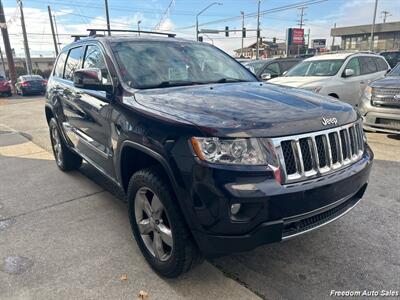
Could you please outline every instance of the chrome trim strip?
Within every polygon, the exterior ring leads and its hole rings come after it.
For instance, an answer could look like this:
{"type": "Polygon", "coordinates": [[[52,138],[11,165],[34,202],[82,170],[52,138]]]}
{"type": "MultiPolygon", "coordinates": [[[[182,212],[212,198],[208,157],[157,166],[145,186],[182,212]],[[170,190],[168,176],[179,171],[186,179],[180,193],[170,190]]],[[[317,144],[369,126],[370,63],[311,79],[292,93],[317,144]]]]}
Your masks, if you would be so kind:
{"type": "Polygon", "coordinates": [[[359,203],[362,198],[361,198],[359,199],[358,199],[356,203],[355,203],[344,211],[344,212],[337,216],[331,219],[324,223],[318,225],[314,227],[297,233],[283,237],[282,236],[282,240],[286,240],[292,238],[306,233],[317,229],[330,223],[340,218],[346,214],[351,210],[359,203]]]}

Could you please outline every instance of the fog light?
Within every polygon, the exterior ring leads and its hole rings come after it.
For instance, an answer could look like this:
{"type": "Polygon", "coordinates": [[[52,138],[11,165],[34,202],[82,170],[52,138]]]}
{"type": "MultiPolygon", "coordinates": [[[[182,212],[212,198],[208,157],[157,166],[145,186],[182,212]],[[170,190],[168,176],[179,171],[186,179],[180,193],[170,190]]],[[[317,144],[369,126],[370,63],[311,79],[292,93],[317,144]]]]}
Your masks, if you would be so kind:
{"type": "Polygon", "coordinates": [[[231,214],[234,215],[238,214],[241,208],[241,204],[237,203],[236,204],[232,204],[230,210],[231,210],[231,214]]]}

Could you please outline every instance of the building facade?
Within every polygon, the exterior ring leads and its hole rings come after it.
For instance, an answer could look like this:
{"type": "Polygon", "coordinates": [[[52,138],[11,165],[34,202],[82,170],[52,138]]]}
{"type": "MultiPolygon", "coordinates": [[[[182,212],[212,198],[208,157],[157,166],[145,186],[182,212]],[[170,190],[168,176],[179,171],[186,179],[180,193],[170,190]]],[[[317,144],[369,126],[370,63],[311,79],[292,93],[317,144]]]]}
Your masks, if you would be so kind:
{"type": "MultiPolygon", "coordinates": [[[[370,50],[371,36],[372,24],[344,27],[331,28],[331,37],[341,37],[341,49],[344,50],[362,50],[360,51],[370,50]]],[[[400,22],[389,22],[387,23],[380,23],[375,25],[373,45],[373,51],[379,52],[389,50],[400,50],[400,22]]]]}
{"type": "MultiPolygon", "coordinates": [[[[280,56],[284,56],[285,54],[285,44],[283,43],[275,43],[267,41],[262,41],[259,46],[259,57],[262,58],[268,58],[280,56]]],[[[254,43],[246,47],[234,50],[235,54],[235,57],[240,58],[244,58],[255,59],[256,57],[257,49],[257,45],[258,44],[254,43]]]]}

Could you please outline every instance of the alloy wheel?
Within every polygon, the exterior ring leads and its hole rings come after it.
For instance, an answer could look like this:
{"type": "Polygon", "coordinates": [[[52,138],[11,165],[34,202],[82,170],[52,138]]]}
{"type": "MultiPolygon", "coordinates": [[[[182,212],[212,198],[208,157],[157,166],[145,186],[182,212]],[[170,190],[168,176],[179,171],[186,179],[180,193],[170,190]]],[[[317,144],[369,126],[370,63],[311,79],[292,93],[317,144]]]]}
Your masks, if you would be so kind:
{"type": "Polygon", "coordinates": [[[158,196],[148,187],[142,187],[137,192],[135,196],[135,219],[142,239],[148,251],[160,261],[165,261],[169,259],[172,253],[173,247],[173,237],[170,225],[170,222],[165,209],[158,196]]]}
{"type": "Polygon", "coordinates": [[[53,148],[55,156],[56,161],[58,165],[61,165],[62,163],[62,147],[60,137],[58,131],[56,127],[53,127],[51,131],[51,135],[53,148]]]}

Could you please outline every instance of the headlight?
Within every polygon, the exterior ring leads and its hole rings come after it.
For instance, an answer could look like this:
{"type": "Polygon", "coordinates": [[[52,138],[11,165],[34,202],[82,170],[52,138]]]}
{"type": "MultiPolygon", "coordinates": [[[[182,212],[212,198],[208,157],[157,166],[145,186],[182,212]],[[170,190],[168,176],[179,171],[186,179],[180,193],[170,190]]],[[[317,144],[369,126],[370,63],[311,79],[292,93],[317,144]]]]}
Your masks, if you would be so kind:
{"type": "Polygon", "coordinates": [[[194,137],[190,140],[195,153],[199,159],[212,163],[225,164],[250,165],[266,165],[266,160],[264,154],[257,139],[252,138],[220,139],[215,137],[209,138],[194,137]]]}
{"type": "Polygon", "coordinates": [[[365,88],[364,96],[366,99],[371,100],[373,88],[369,86],[367,86],[366,90],[365,88]]]}

